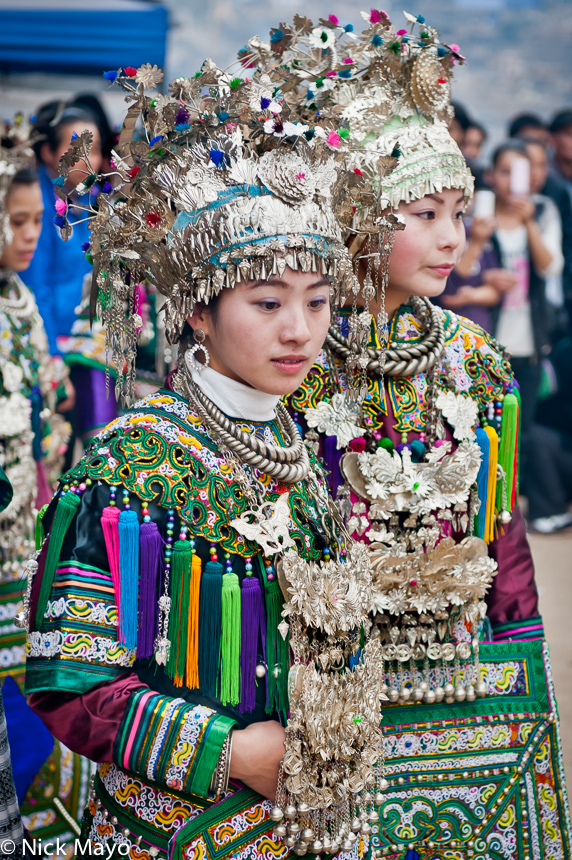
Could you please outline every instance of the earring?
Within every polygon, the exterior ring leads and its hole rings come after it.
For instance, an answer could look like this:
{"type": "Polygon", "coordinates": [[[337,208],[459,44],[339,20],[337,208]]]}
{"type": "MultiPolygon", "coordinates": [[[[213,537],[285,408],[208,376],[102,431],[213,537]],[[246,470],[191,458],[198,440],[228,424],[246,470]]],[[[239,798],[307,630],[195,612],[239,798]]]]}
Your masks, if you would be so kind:
{"type": "Polygon", "coordinates": [[[205,338],[205,333],[200,329],[196,329],[194,332],[194,336],[195,344],[192,348],[187,350],[185,354],[185,361],[189,370],[200,373],[209,365],[210,359],[210,355],[208,349],[204,344],[205,338]],[[204,362],[199,362],[194,354],[200,351],[204,354],[204,362]]]}

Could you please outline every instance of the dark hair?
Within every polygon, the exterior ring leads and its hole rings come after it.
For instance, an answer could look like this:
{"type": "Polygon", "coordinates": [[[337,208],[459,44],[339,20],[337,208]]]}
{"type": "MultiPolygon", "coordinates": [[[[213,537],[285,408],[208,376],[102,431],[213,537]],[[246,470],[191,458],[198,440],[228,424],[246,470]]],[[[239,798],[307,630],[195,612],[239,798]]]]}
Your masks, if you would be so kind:
{"type": "Polygon", "coordinates": [[[567,108],[556,113],[552,119],[548,129],[552,133],[557,133],[568,126],[572,124],[572,108],[567,108]]]}
{"type": "Polygon", "coordinates": [[[481,133],[483,137],[483,141],[486,141],[488,137],[488,134],[484,126],[479,123],[475,121],[471,120],[469,124],[465,130],[466,132],[470,128],[475,128],[481,133]]]}
{"type": "Polygon", "coordinates": [[[515,152],[528,159],[528,155],[524,141],[517,139],[503,142],[494,151],[492,155],[491,161],[493,168],[496,167],[499,160],[506,152],[515,152]]]}
{"type": "Polygon", "coordinates": [[[522,113],[513,118],[509,125],[508,132],[508,138],[517,138],[522,130],[523,128],[530,127],[542,129],[546,128],[545,124],[537,114],[527,113],[522,113]]]}
{"type": "Polygon", "coordinates": [[[52,152],[56,151],[61,141],[61,130],[66,127],[77,122],[84,122],[91,123],[99,127],[96,116],[84,107],[63,101],[52,101],[40,106],[33,124],[34,131],[42,137],[33,146],[37,159],[41,162],[41,150],[44,143],[48,144],[52,152]]]}
{"type": "Polygon", "coordinates": [[[38,172],[34,168],[26,167],[18,171],[13,178],[11,185],[32,185],[39,182],[38,172]]]}
{"type": "Polygon", "coordinates": [[[466,131],[468,127],[475,124],[470,118],[467,111],[460,103],[456,102],[451,102],[452,106],[454,109],[454,118],[459,124],[464,131],[466,131]]]}

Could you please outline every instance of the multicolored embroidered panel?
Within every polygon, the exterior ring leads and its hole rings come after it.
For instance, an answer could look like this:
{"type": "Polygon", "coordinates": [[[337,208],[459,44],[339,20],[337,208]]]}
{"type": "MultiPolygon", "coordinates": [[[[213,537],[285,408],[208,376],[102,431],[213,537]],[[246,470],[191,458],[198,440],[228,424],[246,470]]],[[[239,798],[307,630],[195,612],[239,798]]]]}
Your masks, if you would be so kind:
{"type": "Polygon", "coordinates": [[[464,860],[469,857],[479,860],[569,860],[571,848],[570,819],[563,766],[558,721],[547,645],[540,640],[481,646],[482,678],[488,682],[489,696],[476,702],[422,706],[387,706],[383,712],[385,772],[390,785],[379,814],[379,830],[372,842],[384,857],[400,860],[407,856],[427,860],[464,860]]]}
{"type": "MultiPolygon", "coordinates": [[[[445,350],[438,369],[437,386],[443,388],[441,381],[445,363],[449,367],[455,379],[457,393],[466,393],[479,404],[479,410],[483,411],[502,396],[513,377],[509,362],[501,354],[493,338],[478,326],[452,312],[440,309],[446,336],[445,350]]],[[[427,375],[423,372],[414,377],[388,377],[385,382],[395,421],[394,429],[399,432],[423,432],[426,422],[426,397],[427,375]]],[[[316,408],[321,400],[329,401],[338,388],[334,380],[339,379],[343,389],[344,363],[334,358],[334,366],[330,367],[330,355],[322,351],[303,384],[288,400],[290,406],[303,414],[309,407],[316,408]]],[[[423,336],[418,322],[407,306],[403,306],[393,317],[390,334],[391,345],[395,348],[420,342],[423,336]]],[[[387,409],[379,378],[370,376],[368,380],[368,394],[363,406],[366,426],[373,430],[382,429],[387,409]]],[[[340,313],[343,334],[348,334],[348,315],[343,309],[340,313]]],[[[378,347],[379,343],[374,320],[369,346],[378,347]]]]}
{"type": "MultiPolygon", "coordinates": [[[[194,415],[187,401],[172,392],[161,391],[144,399],[132,410],[109,425],[94,441],[88,455],[66,475],[66,481],[102,480],[111,485],[121,485],[144,501],[153,502],[165,509],[176,508],[192,533],[220,545],[224,550],[247,557],[255,555],[259,550],[258,545],[244,538],[229,526],[229,521],[247,509],[248,505],[228,463],[198,417],[194,415]]],[[[289,491],[293,527],[290,532],[304,558],[319,558],[324,544],[311,525],[321,518],[303,482],[285,486],[258,472],[256,476],[267,488],[266,500],[275,501],[281,493],[289,491]]],[[[240,429],[257,435],[270,444],[285,444],[277,422],[261,424],[239,424],[240,429]]],[[[319,480],[326,482],[321,468],[315,459],[312,464],[319,480]]]]}

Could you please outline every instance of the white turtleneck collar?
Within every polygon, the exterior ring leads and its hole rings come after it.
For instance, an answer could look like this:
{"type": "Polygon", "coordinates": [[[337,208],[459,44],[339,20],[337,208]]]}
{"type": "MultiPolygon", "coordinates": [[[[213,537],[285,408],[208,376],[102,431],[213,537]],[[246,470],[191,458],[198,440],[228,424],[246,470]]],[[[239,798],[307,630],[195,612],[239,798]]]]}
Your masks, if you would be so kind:
{"type": "Polygon", "coordinates": [[[210,367],[206,367],[200,373],[192,369],[191,373],[194,381],[201,389],[227,417],[250,421],[261,422],[273,420],[276,416],[276,408],[280,399],[280,395],[269,394],[246,385],[221,374],[210,367]]]}

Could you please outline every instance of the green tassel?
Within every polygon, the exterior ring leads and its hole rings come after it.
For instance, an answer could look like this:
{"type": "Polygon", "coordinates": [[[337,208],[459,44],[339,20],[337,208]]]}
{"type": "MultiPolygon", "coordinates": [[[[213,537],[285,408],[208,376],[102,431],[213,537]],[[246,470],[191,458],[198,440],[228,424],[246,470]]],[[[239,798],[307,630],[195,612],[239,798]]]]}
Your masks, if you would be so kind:
{"type": "Polygon", "coordinates": [[[234,573],[226,573],[222,578],[222,626],[221,649],[220,698],[223,705],[230,704],[237,705],[240,699],[240,656],[241,634],[241,594],[238,576],[234,573]]]}
{"type": "Polygon", "coordinates": [[[173,552],[171,560],[171,573],[170,590],[171,602],[169,620],[168,637],[171,643],[169,658],[167,666],[167,673],[173,680],[175,686],[181,687],[184,683],[188,637],[189,609],[190,597],[192,553],[190,541],[176,541],[173,545],[173,552]]]}
{"type": "Polygon", "coordinates": [[[48,504],[44,504],[39,511],[36,519],[35,528],[35,542],[36,550],[40,550],[44,540],[45,536],[43,525],[43,518],[49,506],[48,504]]]}
{"type": "Polygon", "coordinates": [[[72,492],[66,492],[59,499],[55,512],[49,536],[49,541],[36,611],[35,622],[36,629],[40,628],[47,606],[63,542],[68,529],[79,507],[81,501],[80,496],[72,492]]]}
{"type": "Polygon", "coordinates": [[[218,562],[208,562],[205,567],[200,585],[199,628],[199,685],[201,693],[213,697],[217,695],[220,658],[222,615],[221,597],[223,573],[222,565],[218,562]]]}
{"type": "MultiPolygon", "coordinates": [[[[506,478],[507,507],[510,511],[512,505],[513,489],[516,480],[515,469],[515,454],[517,450],[518,416],[519,406],[517,397],[513,393],[505,395],[503,403],[498,463],[505,472],[506,478]]],[[[499,513],[502,509],[502,481],[497,482],[496,507],[499,513]]]]}
{"type": "Polygon", "coordinates": [[[288,635],[285,640],[277,629],[282,619],[283,597],[277,580],[270,582],[265,578],[266,624],[267,628],[266,657],[268,669],[267,674],[267,700],[266,713],[277,711],[285,720],[289,709],[288,694],[288,676],[290,665],[290,648],[288,635]]]}

